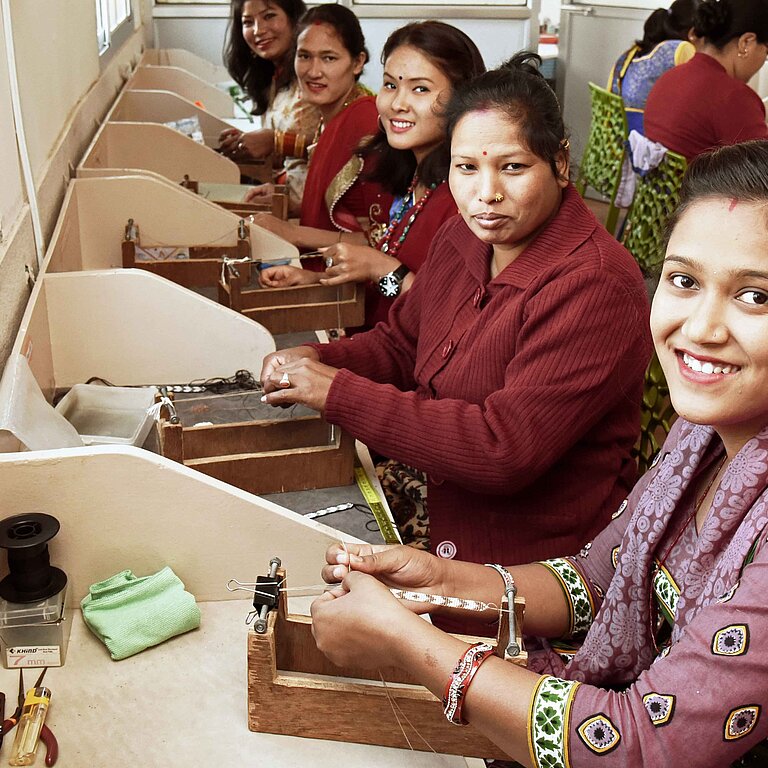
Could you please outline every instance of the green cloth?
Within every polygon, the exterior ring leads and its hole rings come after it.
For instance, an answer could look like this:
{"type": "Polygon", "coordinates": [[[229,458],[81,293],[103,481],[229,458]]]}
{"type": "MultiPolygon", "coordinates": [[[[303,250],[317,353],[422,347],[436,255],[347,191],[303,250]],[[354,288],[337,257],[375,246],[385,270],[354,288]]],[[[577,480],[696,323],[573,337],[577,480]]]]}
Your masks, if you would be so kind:
{"type": "Polygon", "coordinates": [[[84,620],[90,629],[107,647],[113,660],[121,660],[175,636],[196,628],[200,625],[200,612],[193,595],[185,591],[184,585],[171,569],[167,566],[155,574],[137,578],[130,570],[125,570],[105,580],[92,585],[88,594],[81,602],[84,620]]]}

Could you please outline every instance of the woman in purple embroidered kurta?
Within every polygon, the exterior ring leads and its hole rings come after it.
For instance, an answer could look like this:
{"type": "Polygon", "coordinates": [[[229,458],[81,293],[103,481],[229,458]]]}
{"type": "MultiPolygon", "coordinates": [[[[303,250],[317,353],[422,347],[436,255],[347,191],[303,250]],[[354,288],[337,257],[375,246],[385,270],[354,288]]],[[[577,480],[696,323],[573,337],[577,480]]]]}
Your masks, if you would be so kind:
{"type": "MultiPolygon", "coordinates": [[[[768,673],[764,662],[768,652],[768,489],[768,141],[757,141],[723,148],[702,156],[689,166],[650,319],[654,341],[679,418],[653,467],[641,480],[607,526],[580,554],[509,569],[520,595],[526,598],[525,631],[546,640],[529,638],[527,670],[490,657],[462,691],[462,716],[522,764],[532,766],[677,766],[686,761],[700,768],[727,766],[747,755],[746,765],[767,765],[763,742],[768,736],[768,673]]],[[[396,601],[386,586],[498,603],[502,584],[496,571],[479,565],[442,560],[404,548],[350,547],[350,553],[335,546],[329,550],[323,576],[329,582],[342,582],[313,604],[313,630],[319,647],[336,663],[376,666],[395,660],[440,697],[457,659],[467,653],[467,644],[419,620],[414,613],[425,605],[396,601]]]]}

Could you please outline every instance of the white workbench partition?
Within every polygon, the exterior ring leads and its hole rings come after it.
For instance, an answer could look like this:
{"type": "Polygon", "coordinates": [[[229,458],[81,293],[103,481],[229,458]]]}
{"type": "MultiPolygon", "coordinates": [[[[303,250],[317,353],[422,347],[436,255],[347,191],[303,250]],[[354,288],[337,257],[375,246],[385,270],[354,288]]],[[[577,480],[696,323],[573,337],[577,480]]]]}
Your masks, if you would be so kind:
{"type": "Polygon", "coordinates": [[[166,90],[124,90],[118,98],[107,116],[108,122],[134,122],[165,123],[191,118],[198,118],[205,145],[212,148],[218,147],[221,133],[230,128],[229,124],[182,96],[166,90]]]}
{"type": "Polygon", "coordinates": [[[231,77],[226,69],[222,66],[218,66],[188,50],[176,48],[150,49],[145,50],[138,65],[147,66],[153,65],[177,67],[185,70],[213,85],[224,83],[231,81],[231,77]]]}
{"type": "MultiPolygon", "coordinates": [[[[206,245],[233,246],[237,243],[239,216],[206,199],[158,175],[138,175],[80,178],[70,182],[43,268],[45,272],[58,272],[117,268],[122,266],[121,244],[128,219],[132,218],[139,229],[141,245],[145,247],[168,245],[187,246],[201,246],[206,245]]],[[[298,258],[298,252],[294,246],[261,227],[249,224],[252,257],[268,260],[298,258]]]]}
{"type": "Polygon", "coordinates": [[[235,103],[229,94],[214,86],[190,72],[178,67],[168,66],[141,65],[137,67],[126,84],[126,88],[132,90],[165,90],[177,93],[194,103],[198,103],[205,109],[212,114],[222,118],[231,118],[235,116],[235,103]]]}
{"type": "Polygon", "coordinates": [[[153,123],[105,122],[97,132],[77,169],[78,177],[112,175],[121,175],[127,169],[152,171],[178,184],[188,175],[191,180],[227,184],[240,184],[240,170],[236,164],[207,146],[198,143],[171,127],[153,123]]]}
{"type": "Polygon", "coordinates": [[[263,357],[275,349],[274,339],[265,328],[242,315],[146,271],[120,269],[46,274],[36,286],[13,350],[27,357],[33,373],[45,396],[50,400],[55,389],[67,388],[96,376],[117,384],[186,383],[192,379],[231,376],[239,369],[247,369],[258,375],[263,357]]]}

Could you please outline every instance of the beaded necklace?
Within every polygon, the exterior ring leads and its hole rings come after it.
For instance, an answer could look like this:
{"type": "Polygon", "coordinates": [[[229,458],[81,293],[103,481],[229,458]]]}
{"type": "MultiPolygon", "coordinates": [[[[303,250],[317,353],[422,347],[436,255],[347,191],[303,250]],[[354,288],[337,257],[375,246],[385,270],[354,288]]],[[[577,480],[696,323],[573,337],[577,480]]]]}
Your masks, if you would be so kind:
{"type": "Polygon", "coordinates": [[[383,252],[394,257],[404,242],[411,227],[431,195],[438,185],[436,182],[431,184],[420,199],[411,207],[411,203],[415,189],[418,183],[418,179],[415,175],[398,209],[393,216],[384,234],[378,243],[378,248],[383,252]],[[413,211],[407,221],[398,239],[392,243],[393,234],[407,210],[413,206],[413,211]]]}

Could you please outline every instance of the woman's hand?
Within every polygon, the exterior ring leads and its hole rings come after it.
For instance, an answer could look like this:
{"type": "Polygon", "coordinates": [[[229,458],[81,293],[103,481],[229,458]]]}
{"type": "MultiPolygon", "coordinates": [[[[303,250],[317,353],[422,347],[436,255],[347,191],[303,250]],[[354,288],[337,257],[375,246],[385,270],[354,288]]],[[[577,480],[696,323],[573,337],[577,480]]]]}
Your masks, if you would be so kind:
{"type": "MultiPolygon", "coordinates": [[[[298,245],[298,225],[280,219],[268,213],[255,213],[253,216],[253,223],[273,233],[294,245],[298,245]]],[[[247,194],[245,198],[246,202],[258,202],[260,195],[258,191],[261,187],[256,187],[247,194]]],[[[261,185],[264,186],[273,186],[271,185],[261,185]]]]}
{"type": "MultiPolygon", "coordinates": [[[[253,187],[246,193],[243,199],[243,202],[248,203],[268,202],[274,193],[274,184],[267,182],[253,187]]],[[[264,214],[262,215],[270,216],[270,214],[264,214]]]]}
{"type": "MultiPolygon", "coordinates": [[[[344,546],[336,542],[326,550],[326,563],[321,572],[323,580],[328,583],[339,583],[351,572],[360,572],[373,576],[387,586],[434,594],[449,594],[446,584],[447,561],[438,558],[431,554],[405,546],[358,544],[348,544],[344,546]]],[[[426,612],[435,607],[428,604],[406,602],[406,607],[416,612],[426,612]]]]}
{"type": "Polygon", "coordinates": [[[272,155],[274,143],[274,133],[272,129],[263,129],[245,133],[233,128],[223,130],[219,138],[219,149],[221,153],[237,161],[244,161],[248,159],[259,159],[272,155]]]}
{"type": "Polygon", "coordinates": [[[268,404],[282,407],[295,404],[300,404],[319,412],[324,412],[329,389],[339,369],[323,364],[316,359],[303,357],[297,360],[285,363],[274,368],[270,374],[265,378],[262,371],[262,381],[265,393],[261,400],[268,404]]]}
{"type": "Polygon", "coordinates": [[[381,277],[399,266],[400,262],[393,257],[389,256],[378,250],[369,246],[344,243],[339,243],[322,250],[326,263],[325,277],[319,282],[326,285],[337,285],[349,282],[377,282],[381,277]]]}
{"type": "Polygon", "coordinates": [[[275,372],[279,370],[283,366],[298,360],[305,359],[317,361],[320,357],[314,348],[307,346],[300,346],[292,348],[288,348],[271,353],[264,358],[260,375],[260,380],[266,394],[280,388],[272,384],[275,372]]]}
{"type": "Polygon", "coordinates": [[[420,624],[428,625],[408,610],[405,605],[391,594],[388,588],[375,579],[365,574],[353,572],[346,576],[342,584],[316,599],[311,606],[312,630],[318,649],[336,665],[372,668],[393,665],[393,659],[400,658],[398,644],[418,631],[420,624]]]}
{"type": "Polygon", "coordinates": [[[318,283],[321,273],[311,271],[288,265],[280,265],[278,266],[270,267],[260,270],[258,277],[259,283],[263,288],[282,288],[313,284],[318,283]]]}

